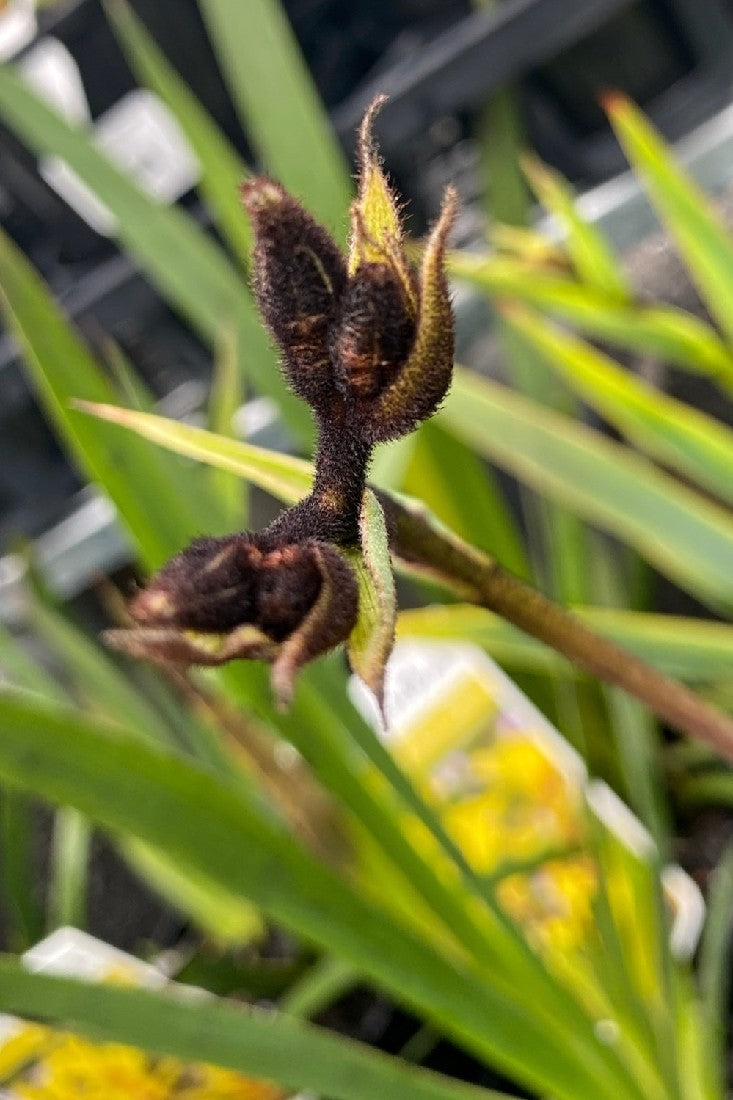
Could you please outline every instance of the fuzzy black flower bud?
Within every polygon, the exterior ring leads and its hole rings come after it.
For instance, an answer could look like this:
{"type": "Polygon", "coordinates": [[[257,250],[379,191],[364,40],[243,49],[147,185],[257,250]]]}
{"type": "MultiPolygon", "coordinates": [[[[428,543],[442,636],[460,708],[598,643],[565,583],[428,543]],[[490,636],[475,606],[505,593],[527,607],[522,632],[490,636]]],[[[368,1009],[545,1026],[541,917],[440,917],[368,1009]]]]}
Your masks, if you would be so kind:
{"type": "Polygon", "coordinates": [[[312,405],[326,431],[329,419],[344,423],[343,405],[350,411],[350,433],[370,445],[405,435],[436,410],[450,385],[453,360],[453,319],[444,267],[445,242],[456,213],[456,192],[447,189],[440,216],[426,247],[420,271],[416,272],[407,258],[398,203],[387,182],[371,134],[373,119],[384,99],[378,97],[367,112],[359,134],[359,194],[351,209],[352,233],[347,261],[327,233],[284,188],[265,178],[249,180],[241,191],[256,240],[253,261],[255,295],[262,315],[281,351],[285,373],[294,390],[312,405]]]}
{"type": "MultiPolygon", "coordinates": [[[[290,699],[296,674],[303,664],[350,638],[350,654],[363,651],[356,629],[360,590],[353,569],[338,546],[359,560],[362,506],[368,465],[374,444],[406,434],[437,409],[450,384],[453,358],[453,319],[444,268],[445,245],[456,211],[456,194],[449,188],[437,223],[427,243],[419,273],[412,268],[405,250],[398,205],[387,183],[371,135],[371,124],[382,100],[377,99],[367,113],[359,135],[359,194],[351,209],[352,231],[348,257],[343,256],[329,235],[282,186],[266,178],[251,179],[242,186],[242,198],[254,230],[253,287],[259,310],[281,353],[284,371],[294,391],[311,405],[316,415],[319,435],[312,492],[261,532],[199,538],[173,558],[131,602],[132,629],[107,632],[107,642],[132,655],[185,665],[218,665],[238,657],[270,661],[275,695],[282,704],[290,699]]],[[[367,671],[378,692],[393,633],[393,618],[387,610],[375,658],[357,660],[356,668],[367,671]]],[[[372,587],[384,595],[388,588],[371,555],[372,587]]],[[[368,597],[364,609],[365,621],[374,614],[368,597]]]]}
{"type": "Polygon", "coordinates": [[[415,337],[415,319],[405,299],[404,288],[391,267],[384,263],[363,263],[349,280],[341,302],[338,322],[331,334],[330,351],[338,386],[343,393],[360,401],[372,399],[394,381],[408,356],[415,337]]]}
{"type": "Polygon", "coordinates": [[[128,611],[136,626],[132,629],[106,632],[107,642],[127,653],[161,662],[188,665],[218,665],[238,657],[265,659],[273,663],[273,684],[279,701],[289,701],[296,672],[303,664],[347,639],[355,624],[358,607],[357,583],[351,567],[335,548],[315,540],[263,549],[258,535],[243,534],[217,538],[199,538],[173,558],[133,600],[128,611]]]}
{"type": "Polygon", "coordinates": [[[285,373],[294,391],[315,409],[328,407],[333,395],[333,378],[328,348],[328,334],[336,317],[339,301],[347,280],[345,260],[326,230],[319,226],[303,207],[278,184],[266,178],[254,178],[246,182],[241,189],[243,203],[252,223],[256,242],[253,257],[253,288],[260,313],[281,351],[285,373]]]}

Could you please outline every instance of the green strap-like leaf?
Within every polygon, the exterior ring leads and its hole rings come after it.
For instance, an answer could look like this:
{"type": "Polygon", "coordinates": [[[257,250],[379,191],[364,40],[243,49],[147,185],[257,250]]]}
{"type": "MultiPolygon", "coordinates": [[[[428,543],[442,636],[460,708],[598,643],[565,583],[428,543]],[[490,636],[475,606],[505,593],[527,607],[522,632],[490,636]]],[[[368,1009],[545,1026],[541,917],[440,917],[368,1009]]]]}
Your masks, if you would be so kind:
{"type": "Polygon", "coordinates": [[[425,503],[437,517],[462,538],[499,560],[507,568],[523,578],[529,578],[529,564],[517,525],[493,471],[459,440],[429,420],[414,435],[413,452],[403,479],[404,490],[425,503]]]}
{"type": "Polygon", "coordinates": [[[258,318],[249,290],[225,254],[182,209],[163,205],[142,192],[133,181],[97,150],[87,133],[74,128],[31,92],[23,80],[8,65],[0,65],[0,118],[39,155],[60,156],[118,219],[118,238],[168,300],[191,321],[203,338],[213,347],[224,327],[233,324],[237,327],[240,348],[254,382],[261,391],[275,397],[289,425],[305,439],[311,434],[306,408],[288,392],[280,376],[273,351],[258,318]]]}
{"type": "Polygon", "coordinates": [[[521,481],[563,503],[582,517],[634,546],[642,556],[681,585],[713,605],[733,607],[733,520],[728,513],[680,484],[678,480],[657,470],[651,463],[586,426],[540,406],[498,384],[458,368],[451,393],[438,417],[440,422],[481,453],[515,475],[521,481]]]}
{"type": "Polygon", "coordinates": [[[571,280],[504,257],[485,257],[453,252],[448,257],[448,269],[454,277],[465,280],[492,295],[531,303],[576,326],[584,332],[643,355],[652,355],[688,370],[706,374],[729,386],[733,384],[733,355],[713,329],[692,315],[670,306],[650,306],[617,300],[593,287],[583,286],[571,280]]]}
{"type": "Polygon", "coordinates": [[[18,338],[30,376],[47,415],[80,468],[106,492],[116,506],[121,520],[136,542],[143,561],[152,569],[160,565],[185,542],[190,540],[213,515],[199,514],[191,506],[191,502],[171,481],[154,450],[140,440],[129,440],[119,433],[117,439],[69,407],[72,396],[107,402],[116,400],[115,393],[79,337],[67,323],[39,277],[7,235],[0,234],[0,306],[6,314],[10,328],[18,338]]]}
{"type": "Polygon", "coordinates": [[[620,93],[612,93],[607,96],[604,104],[615,132],[633,168],[639,175],[653,203],[676,242],[711,313],[729,339],[733,341],[733,244],[722,222],[713,213],[709,200],[676,164],[668,149],[653,127],[632,102],[620,93]]]}
{"type": "Polygon", "coordinates": [[[620,266],[603,236],[591,225],[582,218],[576,206],[572,189],[560,174],[551,169],[535,156],[526,154],[522,162],[525,173],[536,196],[548,212],[555,215],[565,232],[567,248],[580,278],[588,285],[596,288],[617,301],[627,300],[630,296],[630,291],[620,266]]]}
{"type": "Polygon", "coordinates": [[[104,650],[59,612],[36,599],[31,601],[29,612],[29,623],[37,637],[44,641],[61,665],[65,678],[69,678],[78,698],[93,712],[115,721],[124,716],[125,722],[138,729],[141,736],[153,743],[171,744],[172,734],[161,716],[114,663],[104,650]]]}
{"type": "Polygon", "coordinates": [[[247,0],[245,4],[224,0],[198,0],[230,92],[251,140],[263,161],[265,169],[302,200],[311,213],[343,242],[346,234],[348,208],[351,197],[349,170],[283,8],[277,0],[247,0]]]}
{"type": "MultiPolygon", "coordinates": [[[[520,1008],[519,1000],[497,990],[454,956],[447,958],[396,921],[387,910],[370,904],[340,875],[318,862],[253,800],[243,800],[241,790],[169,753],[142,745],[137,737],[89,722],[82,714],[18,695],[0,696],[0,778],[51,800],[73,805],[106,828],[138,836],[238,896],[244,897],[294,931],[351,962],[354,967],[430,1018],[480,1056],[492,1060],[536,1090],[573,1100],[582,1086],[602,1100],[614,1100],[620,1094],[639,1100],[640,1092],[612,1053],[594,1042],[591,1022],[580,1028],[575,1021],[565,1043],[559,1040],[564,1021],[520,1008]]],[[[0,1009],[12,1008],[0,989],[0,1009]]]]}
{"type": "Polygon", "coordinates": [[[708,897],[708,912],[699,955],[699,981],[707,1033],[707,1041],[712,1047],[714,1056],[710,1063],[715,1077],[720,1079],[720,1087],[723,1094],[727,1075],[725,1071],[727,1022],[731,982],[731,959],[733,939],[733,844],[729,841],[710,878],[708,897]]]}
{"type": "Polygon", "coordinates": [[[582,399],[642,450],[683,474],[722,499],[733,503],[733,430],[684,403],[655,390],[596,349],[563,331],[532,312],[519,307],[513,307],[504,313],[515,329],[543,354],[552,367],[579,395],[582,399]]]}
{"type": "Polygon", "coordinates": [[[218,126],[174,69],[126,0],[105,0],[104,6],[113,28],[140,83],[148,87],[162,99],[177,119],[200,164],[201,178],[198,186],[216,218],[217,224],[237,257],[244,263],[248,263],[251,246],[251,234],[248,220],[243,213],[238,194],[239,187],[248,173],[247,167],[218,126]]]}
{"type": "Polygon", "coordinates": [[[237,474],[251,481],[287,504],[296,503],[310,491],[313,475],[313,465],[302,460],[254,446],[154,414],[148,414],[111,405],[84,401],[77,401],[75,407],[98,418],[120,425],[172,451],[237,474]]]}
{"type": "MultiPolygon", "coordinates": [[[[574,608],[575,613],[589,626],[645,660],[666,674],[693,683],[713,683],[728,677],[733,666],[733,627],[720,623],[676,616],[648,614],[596,607],[574,608]]],[[[473,642],[485,649],[501,662],[514,669],[543,673],[558,672],[568,675],[578,675],[576,668],[558,654],[489,611],[467,604],[439,605],[400,612],[397,622],[397,637],[473,642]]]]}
{"type": "MultiPolygon", "coordinates": [[[[217,350],[208,405],[207,427],[214,433],[226,437],[235,438],[235,415],[245,401],[243,372],[239,367],[239,357],[236,340],[236,331],[231,329],[222,334],[217,350]]],[[[249,496],[247,483],[228,472],[214,467],[209,472],[208,483],[217,495],[228,518],[228,530],[247,528],[249,511],[249,496]]]]}
{"type": "Polygon", "coordinates": [[[25,971],[17,962],[7,957],[0,958],[0,1003],[6,1011],[44,1021],[100,1041],[116,1041],[184,1059],[221,1065],[253,1077],[270,1079],[289,1089],[304,1089],[339,1100],[405,1100],[505,1100],[506,1094],[469,1085],[407,1064],[381,1052],[282,1014],[274,1018],[272,1012],[250,1008],[213,997],[189,997],[173,991],[161,992],[101,985],[25,971]]]}

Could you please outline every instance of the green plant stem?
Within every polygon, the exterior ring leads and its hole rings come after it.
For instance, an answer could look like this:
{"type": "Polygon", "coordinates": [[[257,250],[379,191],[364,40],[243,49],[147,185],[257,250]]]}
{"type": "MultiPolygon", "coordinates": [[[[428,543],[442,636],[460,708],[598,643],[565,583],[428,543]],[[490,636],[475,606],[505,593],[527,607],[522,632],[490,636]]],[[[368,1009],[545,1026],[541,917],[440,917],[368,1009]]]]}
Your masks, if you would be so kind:
{"type": "Polygon", "coordinates": [[[495,612],[530,635],[550,646],[593,676],[621,688],[645,704],[660,718],[679,731],[703,740],[729,761],[733,761],[733,719],[704,700],[678,681],[662,674],[646,663],[590,629],[576,617],[506,570],[498,563],[453,535],[431,524],[421,509],[379,493],[390,528],[390,543],[395,555],[472,602],[495,612]]]}

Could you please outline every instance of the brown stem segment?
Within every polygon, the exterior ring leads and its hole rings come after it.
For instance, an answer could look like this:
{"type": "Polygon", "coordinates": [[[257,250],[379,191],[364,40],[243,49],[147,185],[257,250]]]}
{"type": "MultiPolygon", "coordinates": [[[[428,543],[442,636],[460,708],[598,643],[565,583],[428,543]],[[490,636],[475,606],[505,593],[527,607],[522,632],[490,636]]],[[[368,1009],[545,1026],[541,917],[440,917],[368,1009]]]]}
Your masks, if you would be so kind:
{"type": "Polygon", "coordinates": [[[358,423],[348,402],[343,400],[334,401],[330,412],[318,414],[318,440],[315,459],[315,478],[310,495],[284,512],[266,529],[262,536],[267,544],[277,545],[283,541],[298,542],[311,538],[341,546],[357,546],[359,541],[359,517],[366,476],[373,445],[362,438],[358,423]]]}
{"type": "Polygon", "coordinates": [[[733,718],[708,703],[680,682],[660,673],[648,664],[590,629],[572,614],[448,531],[433,526],[422,509],[398,502],[380,492],[380,499],[389,521],[392,551],[411,568],[447,586],[472,602],[498,614],[533,637],[543,642],[597,678],[621,688],[645,704],[661,719],[677,730],[704,741],[723,757],[733,763],[733,718]]]}

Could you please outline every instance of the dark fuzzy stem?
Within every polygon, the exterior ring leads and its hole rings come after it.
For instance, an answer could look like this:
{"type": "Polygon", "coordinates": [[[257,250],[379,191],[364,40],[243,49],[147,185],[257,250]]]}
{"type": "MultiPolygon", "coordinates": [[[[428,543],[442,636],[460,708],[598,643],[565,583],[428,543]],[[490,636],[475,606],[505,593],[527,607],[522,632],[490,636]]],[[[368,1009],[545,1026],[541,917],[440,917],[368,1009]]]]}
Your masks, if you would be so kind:
{"type": "Polygon", "coordinates": [[[660,718],[675,729],[704,741],[722,757],[733,762],[733,719],[678,681],[662,674],[645,662],[589,628],[571,613],[553,602],[474,548],[431,526],[424,513],[404,506],[385,494],[378,493],[388,519],[392,552],[409,566],[441,583],[475,604],[491,610],[535,638],[543,642],[598,679],[620,687],[645,704],[660,718]]]}
{"type": "Polygon", "coordinates": [[[361,438],[358,422],[345,401],[339,401],[328,413],[318,417],[318,440],[315,459],[315,477],[311,494],[298,504],[281,514],[261,536],[267,544],[280,545],[283,541],[298,542],[311,538],[341,546],[354,546],[359,544],[359,516],[369,463],[373,446],[361,438]]]}

